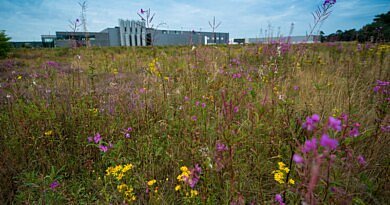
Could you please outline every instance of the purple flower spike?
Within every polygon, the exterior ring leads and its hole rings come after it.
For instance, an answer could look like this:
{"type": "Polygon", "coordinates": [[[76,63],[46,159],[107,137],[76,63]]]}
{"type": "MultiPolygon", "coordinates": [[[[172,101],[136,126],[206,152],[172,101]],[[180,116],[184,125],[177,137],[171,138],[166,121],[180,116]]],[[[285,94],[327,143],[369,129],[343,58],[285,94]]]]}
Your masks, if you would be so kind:
{"type": "Polygon", "coordinates": [[[320,118],[318,114],[314,114],[311,116],[306,118],[306,122],[303,123],[302,127],[308,130],[309,131],[311,131],[315,129],[316,128],[316,124],[319,122],[320,118]]]}
{"type": "Polygon", "coordinates": [[[279,205],[285,205],[284,201],[283,203],[283,199],[281,195],[282,194],[276,194],[275,197],[275,201],[279,203],[279,205]]]}
{"type": "Polygon", "coordinates": [[[361,155],[359,155],[357,159],[359,164],[363,166],[365,166],[367,164],[365,158],[361,155]]]}
{"type": "Polygon", "coordinates": [[[98,144],[102,139],[101,135],[98,133],[94,136],[94,138],[93,139],[96,144],[98,144]]]}
{"type": "Polygon", "coordinates": [[[306,140],[306,141],[302,150],[302,152],[307,153],[313,151],[317,149],[317,139],[315,138],[310,139],[312,140],[306,140]]]}
{"type": "Polygon", "coordinates": [[[303,156],[302,158],[299,154],[294,154],[293,159],[295,163],[300,164],[304,162],[303,156]]]}
{"type": "Polygon", "coordinates": [[[337,119],[333,117],[329,117],[328,126],[332,128],[333,130],[337,131],[341,131],[342,127],[341,124],[341,120],[337,119]]]}
{"type": "Polygon", "coordinates": [[[354,137],[356,137],[360,135],[359,131],[357,127],[355,127],[350,131],[349,136],[354,137]]]}
{"type": "Polygon", "coordinates": [[[99,149],[103,152],[107,152],[108,151],[108,147],[103,145],[99,145],[99,149]]]}
{"type": "Polygon", "coordinates": [[[91,142],[89,143],[93,142],[93,137],[88,137],[87,140],[88,138],[88,142],[91,142]]]}
{"type": "Polygon", "coordinates": [[[338,145],[338,141],[335,139],[330,138],[327,134],[323,134],[320,141],[320,145],[325,148],[330,150],[334,150],[336,149],[338,145]]]}
{"type": "Polygon", "coordinates": [[[55,180],[56,181],[53,181],[50,185],[50,189],[54,190],[55,189],[60,186],[59,182],[55,180]]]}
{"type": "Polygon", "coordinates": [[[228,149],[228,148],[225,144],[218,142],[217,142],[216,146],[216,150],[219,152],[227,151],[228,149]]]}

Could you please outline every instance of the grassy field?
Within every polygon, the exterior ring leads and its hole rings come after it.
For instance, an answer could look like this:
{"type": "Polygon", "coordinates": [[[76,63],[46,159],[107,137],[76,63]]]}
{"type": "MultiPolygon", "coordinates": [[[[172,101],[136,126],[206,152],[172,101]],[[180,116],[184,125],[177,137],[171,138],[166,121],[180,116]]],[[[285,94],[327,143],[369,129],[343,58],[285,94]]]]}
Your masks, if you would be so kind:
{"type": "Polygon", "coordinates": [[[19,204],[298,204],[304,202],[311,204],[386,204],[390,198],[390,117],[389,113],[390,85],[390,45],[330,43],[306,45],[271,45],[175,47],[99,48],[14,50],[8,59],[0,60],[0,127],[0,202],[19,204]]]}

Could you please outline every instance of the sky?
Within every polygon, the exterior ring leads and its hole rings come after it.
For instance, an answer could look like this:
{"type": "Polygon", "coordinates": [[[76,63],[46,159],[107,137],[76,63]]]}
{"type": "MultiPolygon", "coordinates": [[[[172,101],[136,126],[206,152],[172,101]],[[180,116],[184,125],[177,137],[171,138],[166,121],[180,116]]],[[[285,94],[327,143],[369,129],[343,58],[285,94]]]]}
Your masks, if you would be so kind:
{"type": "MultiPolygon", "coordinates": [[[[309,30],[309,25],[313,23],[313,18],[311,14],[322,1],[316,0],[194,0],[89,0],[86,14],[88,31],[97,32],[109,27],[117,27],[119,18],[139,20],[137,13],[141,8],[146,9],[150,8],[155,15],[153,22],[156,24],[165,23],[160,29],[210,31],[209,21],[215,16],[217,22],[222,22],[216,31],[229,32],[230,38],[248,38],[263,37],[266,32],[272,31],[274,37],[279,33],[284,36],[288,35],[292,23],[294,23],[293,35],[305,35],[309,30]]],[[[0,30],[5,30],[7,35],[11,37],[13,41],[40,41],[41,35],[53,34],[57,31],[71,31],[68,21],[80,18],[81,9],[78,3],[83,0],[0,0],[0,30]]],[[[371,22],[376,15],[390,11],[390,0],[337,0],[328,19],[323,23],[320,29],[327,34],[333,33],[339,29],[344,30],[354,28],[358,29],[371,22]]]]}

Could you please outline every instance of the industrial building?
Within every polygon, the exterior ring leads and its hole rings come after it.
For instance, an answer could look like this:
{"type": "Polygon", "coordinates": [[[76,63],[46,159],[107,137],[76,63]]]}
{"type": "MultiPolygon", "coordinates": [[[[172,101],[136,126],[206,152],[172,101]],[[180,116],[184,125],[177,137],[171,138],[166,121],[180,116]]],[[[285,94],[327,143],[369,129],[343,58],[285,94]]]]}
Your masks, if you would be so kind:
{"type": "Polygon", "coordinates": [[[233,43],[236,44],[259,44],[276,43],[274,42],[283,43],[290,43],[294,44],[301,43],[310,43],[319,42],[320,40],[320,36],[313,35],[308,37],[306,36],[300,36],[280,37],[272,37],[252,38],[237,38],[233,39],[233,43]]]}
{"type": "Polygon", "coordinates": [[[158,46],[175,45],[193,45],[224,44],[228,44],[229,40],[229,33],[213,32],[188,31],[170,30],[165,30],[146,28],[145,22],[141,21],[127,20],[119,19],[119,27],[107,28],[99,32],[73,32],[57,31],[55,35],[42,35],[41,38],[43,47],[61,47],[84,46],[88,43],[92,46],[97,46],[101,47],[110,46],[143,46],[154,45],[158,46]]]}

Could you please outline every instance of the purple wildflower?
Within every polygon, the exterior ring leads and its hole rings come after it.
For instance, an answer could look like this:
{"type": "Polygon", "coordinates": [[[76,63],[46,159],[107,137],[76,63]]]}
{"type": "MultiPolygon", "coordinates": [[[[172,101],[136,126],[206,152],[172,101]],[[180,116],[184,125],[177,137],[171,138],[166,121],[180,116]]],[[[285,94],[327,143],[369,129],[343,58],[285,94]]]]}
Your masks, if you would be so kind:
{"type": "Polygon", "coordinates": [[[228,147],[224,144],[220,142],[217,142],[216,145],[216,150],[219,152],[227,151],[228,149],[228,147]]]}
{"type": "Polygon", "coordinates": [[[198,101],[196,101],[195,104],[197,106],[199,106],[200,102],[198,101]]]}
{"type": "Polygon", "coordinates": [[[201,105],[203,109],[204,108],[206,107],[206,103],[202,103],[201,105]]]}
{"type": "Polygon", "coordinates": [[[386,125],[388,126],[381,126],[381,128],[382,132],[390,132],[390,125],[386,125]]]}
{"type": "Polygon", "coordinates": [[[292,88],[296,91],[299,90],[299,86],[296,86],[296,85],[292,88]]]}
{"type": "Polygon", "coordinates": [[[94,136],[94,138],[93,139],[96,144],[98,144],[102,139],[101,135],[98,133],[94,136]]]}
{"type": "Polygon", "coordinates": [[[191,119],[193,121],[197,121],[197,117],[196,116],[192,116],[191,119]]]}
{"type": "Polygon", "coordinates": [[[302,149],[302,152],[307,153],[313,151],[317,149],[317,139],[315,138],[310,139],[312,140],[306,140],[304,145],[302,149]]]}
{"type": "Polygon", "coordinates": [[[359,164],[363,166],[365,166],[366,165],[366,161],[364,157],[361,155],[359,155],[357,159],[359,164]]]}
{"type": "Polygon", "coordinates": [[[189,101],[189,97],[187,96],[185,96],[184,99],[184,101],[189,101]]]}
{"type": "Polygon", "coordinates": [[[99,149],[103,152],[107,152],[108,151],[108,147],[103,145],[99,145],[99,149]]]}
{"type": "Polygon", "coordinates": [[[360,135],[359,131],[357,127],[356,127],[352,128],[353,129],[349,132],[349,136],[354,137],[356,137],[360,135]]]}
{"type": "Polygon", "coordinates": [[[285,205],[284,201],[283,203],[283,199],[281,195],[282,194],[276,194],[275,197],[275,201],[279,203],[279,205],[285,205]]]}
{"type": "Polygon", "coordinates": [[[333,117],[329,117],[328,126],[332,128],[333,130],[337,131],[341,131],[342,127],[341,124],[341,120],[337,119],[333,117]]]}
{"type": "Polygon", "coordinates": [[[323,4],[324,8],[326,6],[331,6],[336,3],[336,0],[325,0],[323,4]]]}
{"type": "Polygon", "coordinates": [[[293,159],[295,163],[300,164],[304,162],[304,161],[303,157],[298,154],[294,154],[293,159]]]}
{"type": "Polygon", "coordinates": [[[56,180],[54,181],[50,184],[50,189],[54,190],[55,189],[60,186],[59,182],[56,180]]]}
{"type": "Polygon", "coordinates": [[[130,133],[126,133],[125,136],[125,138],[130,138],[131,137],[130,133]]]}
{"type": "Polygon", "coordinates": [[[88,138],[88,142],[91,142],[89,143],[93,142],[93,137],[88,137],[87,140],[88,138]]]}
{"type": "Polygon", "coordinates": [[[235,106],[233,110],[234,113],[238,113],[239,111],[239,107],[237,106],[235,106]]]}
{"type": "Polygon", "coordinates": [[[320,143],[320,145],[327,149],[331,150],[335,150],[338,145],[338,143],[337,139],[333,139],[328,136],[328,135],[324,133],[321,138],[320,143]]]}
{"type": "Polygon", "coordinates": [[[319,122],[320,118],[318,114],[314,114],[311,116],[306,118],[306,120],[303,124],[302,127],[308,130],[309,131],[311,131],[315,129],[316,128],[316,124],[319,122]]]}

